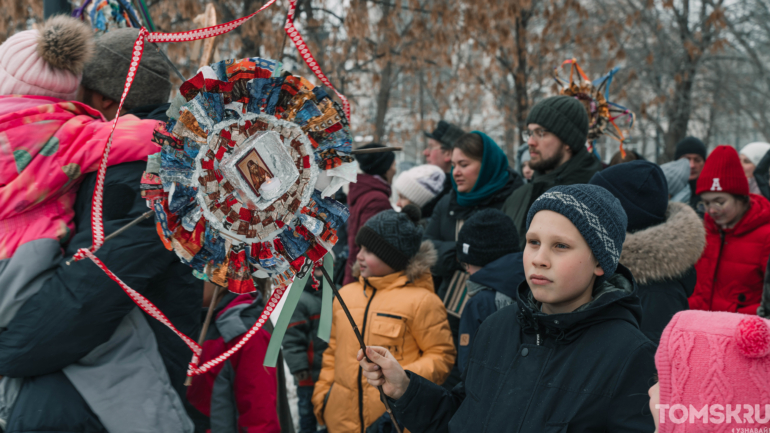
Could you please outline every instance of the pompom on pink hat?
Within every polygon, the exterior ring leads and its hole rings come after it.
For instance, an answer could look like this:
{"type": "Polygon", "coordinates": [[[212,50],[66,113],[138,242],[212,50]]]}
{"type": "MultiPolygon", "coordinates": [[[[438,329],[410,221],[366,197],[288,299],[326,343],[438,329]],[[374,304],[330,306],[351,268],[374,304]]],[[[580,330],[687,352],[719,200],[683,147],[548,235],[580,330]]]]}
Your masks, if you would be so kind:
{"type": "Polygon", "coordinates": [[[712,423],[704,424],[702,419],[696,419],[692,422],[675,423],[668,419],[660,424],[659,433],[673,432],[728,431],[733,428],[770,428],[770,422],[759,423],[769,416],[770,396],[770,321],[757,316],[725,312],[713,312],[690,310],[676,314],[664,331],[655,357],[660,387],[660,404],[672,406],[679,404],[699,410],[709,404],[709,410],[716,405],[726,406],[749,405],[761,412],[752,414],[754,423],[745,423],[745,407],[740,411],[741,424],[712,423]]]}
{"type": "Polygon", "coordinates": [[[0,95],[23,95],[46,96],[67,100],[75,99],[85,63],[91,56],[94,50],[93,34],[88,25],[74,18],[58,15],[46,21],[41,30],[29,30],[20,32],[12,36],[0,45],[0,95]]]}

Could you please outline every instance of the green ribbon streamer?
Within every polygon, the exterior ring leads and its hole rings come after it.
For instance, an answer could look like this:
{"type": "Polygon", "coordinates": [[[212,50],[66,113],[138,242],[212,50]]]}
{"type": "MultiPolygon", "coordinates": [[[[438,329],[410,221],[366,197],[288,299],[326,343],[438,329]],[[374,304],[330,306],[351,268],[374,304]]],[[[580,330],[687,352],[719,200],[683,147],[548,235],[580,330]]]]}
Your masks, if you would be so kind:
{"type": "Polygon", "coordinates": [[[138,0],[140,10],[145,20],[145,25],[150,32],[155,32],[155,27],[150,14],[149,9],[146,4],[144,0],[138,0]]]}
{"type": "MultiPolygon", "coordinates": [[[[317,336],[328,343],[330,338],[332,319],[333,292],[331,287],[324,277],[322,280],[322,302],[321,311],[317,336]]],[[[334,263],[330,253],[325,255],[323,265],[330,277],[334,279],[333,273],[334,263]]]]}
{"type": "Polygon", "coordinates": [[[277,320],[268,346],[263,365],[267,367],[276,367],[278,356],[281,348],[281,344],[293,314],[310,275],[313,271],[312,268],[300,279],[295,279],[290,288],[288,293],[285,293],[286,300],[277,320]]]}

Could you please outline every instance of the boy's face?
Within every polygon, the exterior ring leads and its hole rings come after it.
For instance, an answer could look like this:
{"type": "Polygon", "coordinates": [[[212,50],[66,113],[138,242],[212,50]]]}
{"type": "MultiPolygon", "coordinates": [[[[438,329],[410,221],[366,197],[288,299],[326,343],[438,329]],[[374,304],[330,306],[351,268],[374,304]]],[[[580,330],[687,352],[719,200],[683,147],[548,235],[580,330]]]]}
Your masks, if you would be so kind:
{"type": "Polygon", "coordinates": [[[360,273],[364,278],[385,276],[396,272],[395,270],[385,263],[374,254],[366,249],[367,248],[362,245],[357,256],[357,260],[360,269],[360,273]]]}
{"type": "Polygon", "coordinates": [[[536,300],[543,303],[542,311],[547,314],[557,314],[571,312],[591,300],[593,285],[596,277],[604,274],[583,237],[569,219],[556,212],[545,210],[539,212],[534,216],[526,236],[527,241],[523,254],[523,259],[527,282],[536,300]]]}

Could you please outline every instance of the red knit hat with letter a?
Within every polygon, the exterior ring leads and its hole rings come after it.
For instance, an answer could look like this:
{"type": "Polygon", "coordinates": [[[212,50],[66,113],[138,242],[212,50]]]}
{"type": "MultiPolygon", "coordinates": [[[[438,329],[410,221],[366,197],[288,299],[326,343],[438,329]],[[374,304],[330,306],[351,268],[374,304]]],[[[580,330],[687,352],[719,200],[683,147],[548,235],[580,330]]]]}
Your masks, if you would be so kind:
{"type": "Polygon", "coordinates": [[[726,145],[720,145],[710,154],[698,179],[697,183],[696,194],[699,195],[705,192],[723,192],[738,195],[749,195],[749,185],[740,161],[739,155],[733,147],[726,145]]]}

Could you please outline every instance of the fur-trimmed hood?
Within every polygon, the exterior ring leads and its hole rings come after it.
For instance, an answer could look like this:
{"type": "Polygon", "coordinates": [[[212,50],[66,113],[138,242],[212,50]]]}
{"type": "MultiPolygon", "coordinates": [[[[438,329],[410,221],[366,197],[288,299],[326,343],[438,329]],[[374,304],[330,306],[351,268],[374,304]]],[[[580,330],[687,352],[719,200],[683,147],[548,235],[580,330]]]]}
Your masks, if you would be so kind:
{"type": "Polygon", "coordinates": [[[638,284],[644,285],[654,281],[679,278],[687,272],[699,259],[705,247],[705,228],[695,212],[687,204],[672,202],[668,206],[665,222],[634,233],[627,233],[620,258],[620,262],[630,270],[638,284]]]}
{"type": "MultiPolygon", "coordinates": [[[[423,241],[416,255],[409,260],[407,267],[404,272],[409,282],[416,282],[423,276],[426,274],[430,274],[430,270],[437,260],[437,253],[431,241],[423,241]]],[[[355,278],[359,278],[361,272],[357,261],[352,268],[352,274],[355,278]]]]}

